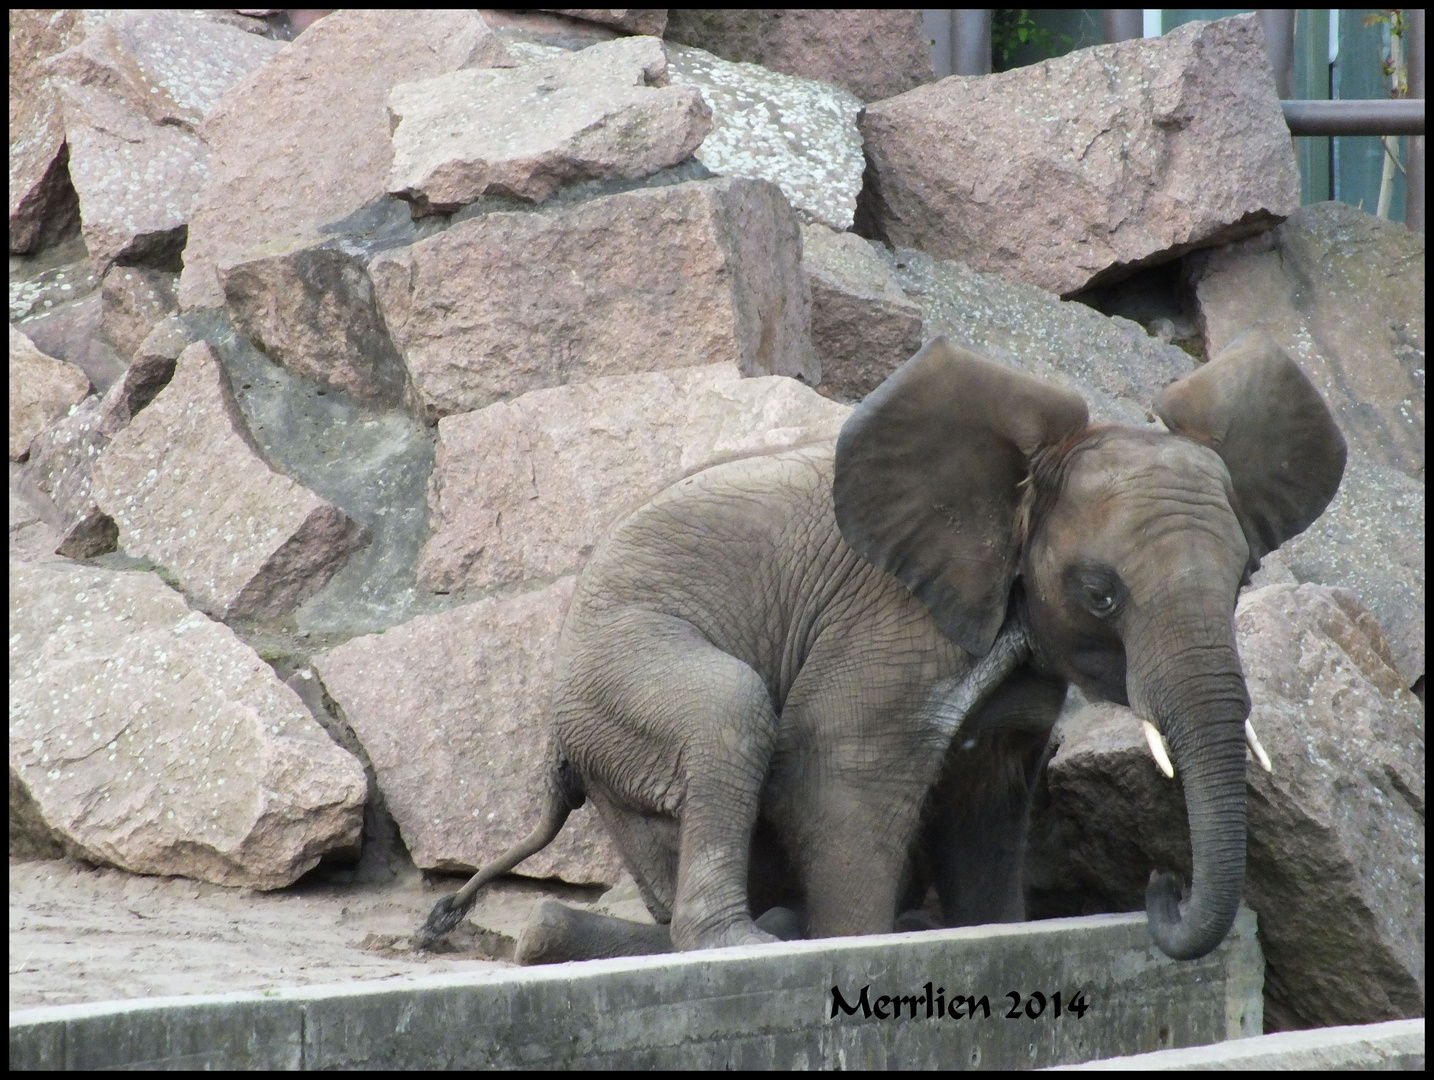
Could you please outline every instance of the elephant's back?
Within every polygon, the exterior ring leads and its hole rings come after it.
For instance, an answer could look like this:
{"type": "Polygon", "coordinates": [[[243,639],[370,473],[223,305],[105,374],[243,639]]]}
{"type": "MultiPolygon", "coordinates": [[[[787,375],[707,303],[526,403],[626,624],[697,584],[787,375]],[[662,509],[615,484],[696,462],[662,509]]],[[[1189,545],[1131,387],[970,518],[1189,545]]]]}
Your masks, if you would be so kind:
{"type": "Polygon", "coordinates": [[[841,541],[831,504],[834,446],[828,444],[720,464],[678,481],[620,521],[596,548],[580,579],[569,618],[570,626],[617,607],[634,606],[687,620],[718,647],[747,661],[775,685],[802,619],[825,592],[819,579],[843,579],[867,566],[841,541]]]}

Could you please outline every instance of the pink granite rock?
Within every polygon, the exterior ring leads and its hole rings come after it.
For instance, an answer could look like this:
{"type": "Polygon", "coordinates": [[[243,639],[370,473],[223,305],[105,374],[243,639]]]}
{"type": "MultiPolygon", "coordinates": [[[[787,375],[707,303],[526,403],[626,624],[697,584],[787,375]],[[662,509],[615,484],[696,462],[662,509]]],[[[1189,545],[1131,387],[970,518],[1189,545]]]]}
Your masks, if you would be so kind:
{"type": "Polygon", "coordinates": [[[812,342],[822,366],[821,393],[836,400],[858,402],[922,347],[922,309],[905,295],[888,264],[873,249],[870,242],[850,232],[837,232],[820,225],[803,226],[803,267],[812,295],[812,342]]]}
{"type": "Polygon", "coordinates": [[[326,388],[341,390],[363,404],[389,409],[411,399],[406,371],[378,311],[373,288],[362,258],[342,250],[302,245],[293,250],[229,264],[221,261],[218,268],[228,313],[237,328],[272,361],[326,388]]]}
{"type": "Polygon", "coordinates": [[[614,27],[632,34],[662,36],[669,17],[667,9],[536,9],[572,18],[614,27]]]}
{"type": "Polygon", "coordinates": [[[367,533],[336,508],[290,478],[273,471],[256,452],[225,375],[208,345],[199,341],[182,352],[172,381],[134,421],[113,439],[97,461],[92,477],[94,501],[119,527],[119,545],[127,554],[148,558],[172,571],[188,595],[201,607],[225,618],[278,616],[324,585],[351,551],[366,541],[367,533]]]}
{"type": "MultiPolygon", "coordinates": [[[[528,834],[540,818],[549,760],[546,711],[555,645],[575,582],[567,576],[540,590],[499,599],[485,599],[438,615],[420,616],[380,634],[355,638],[313,660],[312,665],[368,754],[387,804],[417,865],[425,869],[470,870],[485,864],[528,834]]],[[[518,867],[519,874],[556,877],[575,882],[614,882],[622,864],[591,805],[574,812],[556,841],[518,867]]]]}
{"type": "Polygon", "coordinates": [[[845,88],[868,102],[898,95],[935,78],[920,9],[674,9],[668,12],[666,38],[706,50],[726,60],[759,64],[775,71],[825,81],[845,88]]]}
{"type": "Polygon", "coordinates": [[[87,558],[116,549],[118,536],[114,520],[100,510],[94,499],[91,480],[95,462],[114,436],[148,405],[172,377],[180,350],[140,349],[120,380],[103,395],[90,396],[46,428],[33,442],[26,470],[29,480],[54,504],[50,522],[60,533],[51,550],[72,558],[87,558]]]}
{"type": "Polygon", "coordinates": [[[201,134],[211,151],[211,175],[201,191],[190,227],[178,297],[183,308],[221,306],[224,296],[214,268],[217,259],[233,260],[273,239],[312,236],[320,226],[345,217],[384,195],[393,156],[384,102],[394,86],[464,68],[512,65],[501,43],[474,12],[455,10],[431,11],[350,9],[339,11],[314,23],[260,72],[230,94],[202,125],[201,134]]]}
{"type": "Polygon", "coordinates": [[[89,861],[147,874],[177,874],[234,887],[283,888],[317,864],[324,852],[357,846],[367,785],[361,764],[333,742],[265,662],[227,628],[188,608],[182,598],[152,573],[119,572],[63,563],[11,565],[9,581],[11,604],[9,763],[13,806],[17,791],[29,805],[28,825],[39,837],[89,861]]]}
{"type": "Polygon", "coordinates": [[[820,378],[809,341],[809,299],[800,269],[800,226],[780,190],[768,182],[724,179],[635,190],[552,210],[490,213],[459,222],[441,234],[375,258],[369,267],[382,313],[429,419],[474,409],[539,388],[638,371],[736,362],[744,374],[800,374],[813,384],[820,378]]]}
{"type": "Polygon", "coordinates": [[[91,256],[102,270],[119,258],[177,263],[195,198],[207,172],[207,152],[194,129],[223,93],[278,52],[280,44],[219,23],[165,11],[133,11],[117,13],[93,26],[84,41],[49,61],[48,66],[60,99],[69,157],[69,175],[78,195],[82,230],[91,256]]]}
{"type": "Polygon", "coordinates": [[[17,462],[29,454],[31,444],[43,429],[83,399],[90,390],[90,380],[76,367],[41,352],[27,336],[12,324],[9,330],[9,459],[17,462]]]}
{"type": "Polygon", "coordinates": [[[997,75],[949,78],[869,106],[861,121],[869,164],[865,230],[890,241],[1066,295],[1198,247],[1221,244],[1270,227],[1299,206],[1298,171],[1257,18],[1249,15],[1208,22],[1190,22],[1160,38],[1132,40],[1088,49],[997,75]]]}
{"type": "Polygon", "coordinates": [[[723,461],[784,450],[815,442],[834,441],[849,411],[789,377],[742,378],[733,364],[605,378],[539,391],[440,421],[438,451],[430,484],[431,534],[418,563],[419,586],[441,592],[547,580],[579,570],[595,544],[615,521],[682,477],[723,461]]]}
{"type": "Polygon", "coordinates": [[[45,61],[70,47],[84,35],[85,16],[79,9],[11,9],[9,17],[9,241],[11,254],[29,253],[50,245],[78,229],[78,204],[68,176],[68,156],[58,102],[49,84],[45,61]]]}
{"type": "Polygon", "coordinates": [[[178,274],[137,266],[113,266],[105,275],[101,290],[101,332],[123,357],[131,358],[158,323],[176,310],[175,290],[178,274]]]}
{"type": "Polygon", "coordinates": [[[489,193],[508,194],[541,203],[565,183],[579,180],[640,178],[687,159],[711,129],[711,113],[696,90],[669,85],[662,42],[654,37],[623,38],[513,69],[470,69],[395,87],[387,99],[393,134],[393,165],[387,189],[412,204],[414,214],[448,213],[489,193]]]}

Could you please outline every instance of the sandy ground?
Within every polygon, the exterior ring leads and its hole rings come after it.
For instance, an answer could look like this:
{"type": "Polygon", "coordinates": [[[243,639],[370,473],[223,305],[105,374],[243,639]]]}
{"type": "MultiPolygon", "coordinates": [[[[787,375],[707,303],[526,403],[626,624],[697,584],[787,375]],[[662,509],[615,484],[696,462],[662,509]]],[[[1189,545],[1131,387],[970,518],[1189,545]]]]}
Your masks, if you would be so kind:
{"type": "Polygon", "coordinates": [[[9,1001],[11,1009],[154,996],[213,993],[507,967],[513,941],[535,903],[546,895],[577,903],[597,902],[618,914],[616,892],[603,899],[596,890],[521,879],[497,881],[452,939],[456,952],[411,954],[407,942],[438,898],[460,886],[462,878],[440,878],[430,883],[412,868],[386,884],[340,885],[307,878],[287,889],[267,893],[205,884],[182,878],[141,876],[67,860],[23,861],[10,859],[9,1001]]]}

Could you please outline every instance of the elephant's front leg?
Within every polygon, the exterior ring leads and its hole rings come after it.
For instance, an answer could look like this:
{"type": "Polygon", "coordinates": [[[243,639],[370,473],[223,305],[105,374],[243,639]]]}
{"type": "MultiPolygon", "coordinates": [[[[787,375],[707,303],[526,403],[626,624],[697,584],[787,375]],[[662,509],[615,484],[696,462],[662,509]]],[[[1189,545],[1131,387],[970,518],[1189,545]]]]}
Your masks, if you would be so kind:
{"type": "Polygon", "coordinates": [[[802,816],[806,825],[817,824],[817,829],[804,829],[805,836],[795,845],[808,905],[811,938],[892,933],[912,830],[916,824],[915,805],[905,806],[902,800],[872,799],[874,793],[864,785],[830,781],[808,804],[802,816]]]}
{"type": "Polygon", "coordinates": [[[1023,868],[1030,798],[1053,726],[1066,692],[1065,682],[1022,668],[1001,686],[961,728],[946,755],[941,775],[927,803],[922,838],[948,927],[1025,920],[1023,868]]]}

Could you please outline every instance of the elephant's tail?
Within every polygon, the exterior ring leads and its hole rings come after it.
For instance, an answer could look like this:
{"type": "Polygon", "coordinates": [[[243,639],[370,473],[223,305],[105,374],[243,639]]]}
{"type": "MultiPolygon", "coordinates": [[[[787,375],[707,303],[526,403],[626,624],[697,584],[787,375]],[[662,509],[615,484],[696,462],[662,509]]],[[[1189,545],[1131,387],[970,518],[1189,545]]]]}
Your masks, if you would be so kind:
{"type": "Polygon", "coordinates": [[[458,892],[439,901],[416,936],[415,944],[420,948],[427,947],[456,928],[474,904],[479,890],[497,878],[509,872],[527,858],[548,846],[558,835],[572,810],[581,807],[585,801],[585,794],[576,771],[561,754],[555,754],[553,766],[548,777],[547,800],[541,821],[527,837],[507,850],[492,863],[479,869],[458,892]]]}

